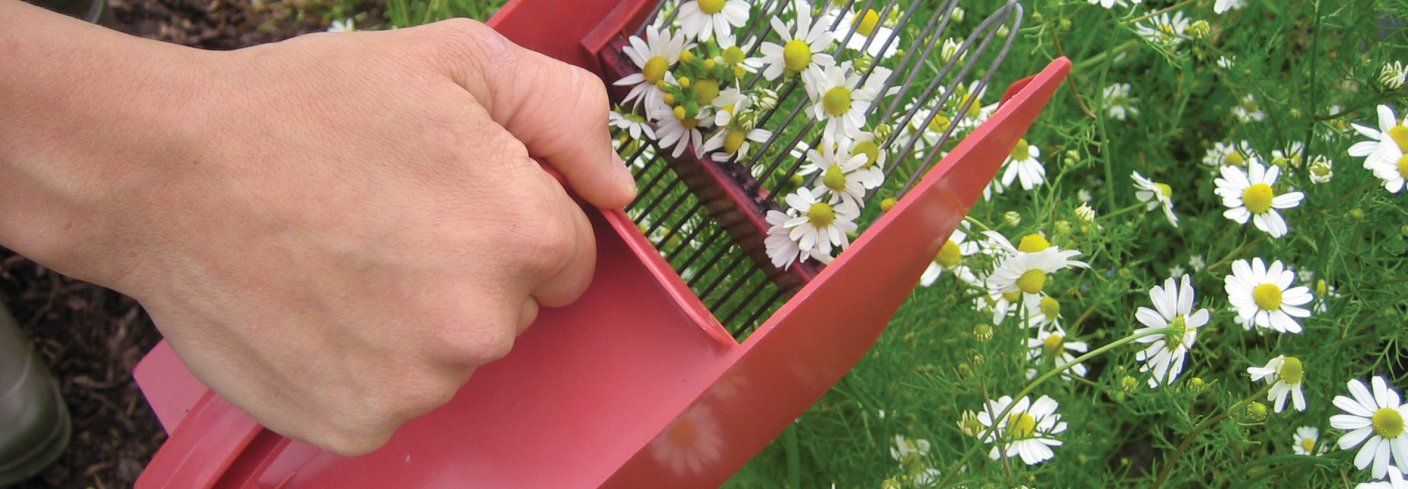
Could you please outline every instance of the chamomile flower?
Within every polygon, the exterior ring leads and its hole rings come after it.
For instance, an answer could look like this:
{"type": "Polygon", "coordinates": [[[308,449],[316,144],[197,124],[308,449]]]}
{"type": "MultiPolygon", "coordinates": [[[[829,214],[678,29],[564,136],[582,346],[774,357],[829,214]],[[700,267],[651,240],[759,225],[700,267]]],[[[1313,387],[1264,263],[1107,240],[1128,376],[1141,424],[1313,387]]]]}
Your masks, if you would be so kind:
{"type": "Polygon", "coordinates": [[[1262,381],[1272,384],[1267,397],[1268,402],[1274,401],[1274,410],[1278,413],[1282,411],[1285,406],[1287,395],[1291,396],[1296,411],[1305,411],[1306,407],[1303,389],[1304,372],[1302,363],[1298,358],[1280,355],[1273,358],[1263,367],[1248,367],[1247,372],[1253,382],[1262,381]]]}
{"type": "Polygon", "coordinates": [[[693,0],[683,3],[680,7],[678,17],[680,29],[684,35],[704,42],[714,38],[721,47],[735,46],[736,42],[733,31],[747,23],[752,8],[747,0],[693,0]]]}
{"type": "Polygon", "coordinates": [[[1102,100],[1103,99],[1105,103],[1107,112],[1112,118],[1123,121],[1129,116],[1137,116],[1140,110],[1132,104],[1137,100],[1130,96],[1131,85],[1124,83],[1117,83],[1104,87],[1102,100]]]}
{"type": "Polygon", "coordinates": [[[672,148],[671,155],[678,158],[688,146],[693,145],[696,156],[701,156],[703,137],[699,126],[708,124],[708,118],[702,112],[697,116],[689,116],[684,106],[677,106],[672,109],[665,105],[665,108],[650,111],[647,116],[657,124],[655,131],[658,138],[658,143],[661,148],[672,148]]]}
{"type": "Polygon", "coordinates": [[[654,26],[647,26],[644,39],[632,35],[623,51],[641,72],[629,75],[615,82],[614,85],[631,87],[622,104],[637,107],[643,103],[648,115],[652,112],[670,108],[664,101],[665,92],[661,88],[661,84],[675,84],[674,75],[669,71],[678,61],[681,54],[687,47],[684,36],[666,30],[662,31],[654,26]]]}
{"type": "Polygon", "coordinates": [[[945,133],[952,124],[952,118],[944,114],[944,110],[932,102],[920,107],[917,100],[904,105],[903,113],[913,113],[912,117],[905,121],[897,146],[902,148],[913,140],[913,155],[927,155],[926,150],[938,144],[945,133]]]}
{"type": "Polygon", "coordinates": [[[922,439],[913,439],[897,434],[895,437],[895,446],[890,448],[890,453],[892,458],[903,465],[906,460],[927,457],[929,453],[931,446],[929,441],[922,439]]]}
{"type": "Polygon", "coordinates": [[[1329,183],[1333,177],[1333,161],[1323,155],[1316,155],[1312,160],[1308,171],[1311,182],[1315,184],[1320,184],[1329,183]]]}
{"type": "Polygon", "coordinates": [[[1161,207],[1170,224],[1177,228],[1179,220],[1173,211],[1173,204],[1171,200],[1172,190],[1169,185],[1159,182],[1154,182],[1136,171],[1131,174],[1136,190],[1136,198],[1141,202],[1146,203],[1146,211],[1161,207]]]}
{"type": "MultiPolygon", "coordinates": [[[[1066,331],[1058,326],[1047,331],[1038,329],[1036,337],[1027,339],[1028,355],[1028,360],[1052,368],[1061,368],[1069,366],[1068,370],[1060,376],[1068,380],[1073,376],[1078,377],[1086,377],[1087,369],[1083,364],[1075,363],[1076,357],[1072,352],[1079,353],[1084,353],[1088,351],[1088,346],[1085,342],[1070,341],[1066,331]]],[[[1029,368],[1026,375],[1029,380],[1035,378],[1039,371],[1044,369],[1029,368]]]]}
{"type": "Polygon", "coordinates": [[[1403,190],[1408,172],[1408,114],[1401,120],[1396,117],[1392,109],[1386,105],[1377,106],[1378,130],[1356,124],[1351,125],[1356,131],[1371,140],[1355,142],[1347,151],[1350,156],[1366,158],[1363,166],[1384,182],[1385,189],[1392,193],[1397,193],[1403,190]]]}
{"type": "Polygon", "coordinates": [[[978,244],[967,240],[967,234],[961,229],[956,228],[923,273],[920,279],[920,284],[926,287],[930,286],[947,271],[954,274],[962,281],[969,284],[978,285],[978,280],[969,266],[962,264],[962,258],[978,252],[978,244]]]}
{"type": "Polygon", "coordinates": [[[855,222],[860,213],[858,206],[852,202],[833,203],[825,201],[804,186],[786,197],[785,201],[798,216],[785,221],[783,226],[789,230],[788,238],[798,243],[799,251],[815,256],[831,256],[833,248],[844,249],[849,246],[849,234],[857,229],[855,222]]]}
{"type": "Polygon", "coordinates": [[[1302,327],[1294,318],[1310,317],[1311,312],[1301,307],[1314,299],[1308,288],[1303,286],[1292,287],[1296,275],[1276,259],[1268,268],[1260,258],[1253,258],[1251,262],[1238,260],[1232,264],[1232,274],[1225,277],[1225,287],[1230,303],[1236,308],[1239,323],[1249,330],[1255,327],[1267,328],[1284,333],[1301,333],[1302,327]]]}
{"type": "Polygon", "coordinates": [[[900,41],[895,30],[885,26],[879,12],[871,8],[859,14],[848,12],[841,14],[839,23],[836,19],[837,12],[833,10],[823,15],[819,20],[818,24],[827,26],[836,25],[833,35],[836,40],[845,42],[845,47],[853,51],[860,52],[877,60],[892,57],[898,50],[900,41]]]}
{"type": "Polygon", "coordinates": [[[651,139],[655,139],[655,133],[650,124],[646,121],[644,117],[631,113],[623,113],[613,109],[608,116],[608,122],[610,127],[622,130],[627,135],[634,140],[641,140],[643,135],[651,139]]]}
{"type": "MultiPolygon", "coordinates": [[[[1126,0],[1088,0],[1091,5],[1099,5],[1104,8],[1109,9],[1118,6],[1126,6],[1126,0]]],[[[1143,0],[1131,0],[1133,4],[1140,4],[1143,0]]]]}
{"type": "Polygon", "coordinates": [[[1186,38],[1186,30],[1190,22],[1181,12],[1175,12],[1171,17],[1167,12],[1151,18],[1148,23],[1140,22],[1136,27],[1136,32],[1151,43],[1165,45],[1171,48],[1179,46],[1186,38]]]}
{"type": "Polygon", "coordinates": [[[1304,152],[1304,144],[1301,142],[1293,142],[1285,148],[1273,150],[1271,154],[1271,161],[1273,165],[1285,168],[1299,169],[1302,165],[1302,156],[1304,152]]]}
{"type": "Polygon", "coordinates": [[[1363,482],[1356,484],[1355,489],[1408,489],[1408,481],[1405,481],[1403,474],[1397,467],[1388,466],[1386,478],[1382,480],[1363,482]]]}
{"type": "Polygon", "coordinates": [[[1017,254],[1006,258],[997,263],[987,281],[990,291],[1002,294],[1021,293],[1024,299],[1023,304],[1034,306],[1039,303],[1048,275],[1067,268],[1088,268],[1087,263],[1072,259],[1082,254],[1075,250],[1062,250],[1056,247],[1050,247],[1036,252],[1017,254]]]}
{"type": "Polygon", "coordinates": [[[1354,459],[1355,466],[1362,470],[1370,467],[1372,477],[1381,478],[1386,476],[1391,463],[1401,471],[1408,467],[1408,436],[1404,436],[1405,418],[1408,414],[1408,407],[1400,404],[1401,399],[1399,393],[1389,387],[1383,377],[1375,376],[1371,378],[1372,392],[1359,379],[1352,379],[1347,383],[1351,396],[1335,396],[1333,402],[1344,414],[1331,415],[1330,424],[1334,428],[1348,431],[1338,441],[1339,449],[1346,450],[1361,446],[1354,459]]]}
{"type": "Polygon", "coordinates": [[[333,20],[326,32],[355,32],[356,30],[354,21],[351,17],[340,20],[333,20]]]}
{"type": "Polygon", "coordinates": [[[1236,143],[1215,142],[1213,148],[1209,149],[1202,161],[1205,165],[1216,167],[1226,165],[1230,166],[1245,167],[1248,158],[1258,158],[1257,154],[1251,147],[1248,141],[1243,140],[1236,143]]]}
{"type": "Polygon", "coordinates": [[[1385,64],[1382,68],[1379,78],[1380,83],[1388,90],[1397,90],[1403,86],[1408,79],[1408,69],[1402,62],[1396,61],[1385,64]]]}
{"type": "Polygon", "coordinates": [[[769,80],[774,80],[785,73],[789,75],[799,75],[808,73],[811,68],[815,67],[819,69],[836,64],[833,57],[828,52],[834,40],[834,33],[819,22],[813,23],[810,8],[797,8],[798,16],[794,24],[795,30],[788,29],[784,22],[774,16],[770,21],[771,25],[781,38],[783,43],[764,42],[760,47],[762,56],[756,65],[763,66],[763,76],[769,80]]]}
{"type": "Polygon", "coordinates": [[[790,231],[784,224],[793,217],[785,213],[771,209],[765,217],[769,227],[765,241],[765,250],[773,265],[778,268],[787,269],[794,263],[804,260],[809,256],[816,258],[820,261],[825,261],[822,257],[801,250],[797,241],[790,237],[790,231]]]}
{"type": "Polygon", "coordinates": [[[1245,5],[1245,0],[1216,0],[1214,7],[1214,12],[1219,14],[1224,13],[1230,10],[1243,8],[1245,5]]]}
{"type": "Polygon", "coordinates": [[[725,127],[721,127],[707,140],[703,144],[703,152],[710,155],[711,160],[721,163],[745,160],[749,155],[752,148],[752,143],[764,143],[772,137],[772,132],[758,128],[748,130],[732,125],[725,127]]]}
{"type": "Polygon", "coordinates": [[[1013,405],[1013,400],[1009,395],[988,402],[984,410],[978,414],[978,420],[984,427],[985,441],[994,445],[988,455],[992,459],[1020,457],[1023,462],[1029,465],[1035,465],[1054,457],[1051,447],[1060,446],[1062,442],[1055,439],[1054,435],[1064,432],[1067,426],[1056,411],[1060,404],[1044,394],[1033,403],[1024,396],[1013,405]],[[1013,408],[1001,419],[996,419],[1009,406],[1013,408]]]}
{"type": "Polygon", "coordinates": [[[1294,191],[1277,194],[1274,186],[1280,174],[1280,168],[1275,166],[1265,167],[1257,160],[1249,160],[1247,171],[1231,166],[1223,166],[1220,170],[1222,177],[1215,179],[1216,188],[1215,193],[1222,197],[1223,205],[1229,208],[1222,214],[1227,218],[1242,225],[1251,220],[1256,228],[1267,233],[1273,238],[1279,238],[1287,234],[1288,228],[1285,221],[1277,210],[1291,209],[1299,205],[1304,197],[1303,193],[1294,191]]]}
{"type": "Polygon", "coordinates": [[[1197,337],[1197,329],[1208,323],[1211,313],[1205,308],[1194,310],[1195,293],[1189,275],[1183,275],[1180,282],[1171,277],[1166,279],[1162,286],[1154,286],[1150,291],[1150,297],[1155,309],[1140,307],[1136,312],[1136,319],[1146,327],[1134,331],[1140,333],[1167,330],[1162,334],[1140,337],[1136,341],[1150,345],[1136,354],[1136,360],[1142,363],[1140,372],[1152,371],[1153,375],[1148,381],[1150,388],[1156,388],[1162,384],[1171,384],[1182,371],[1187,354],[1197,337]]]}
{"type": "Polygon", "coordinates": [[[1319,433],[1317,428],[1306,426],[1300,426],[1295,432],[1292,448],[1294,453],[1300,455],[1320,456],[1324,451],[1325,447],[1319,444],[1319,433]]]}
{"type": "Polygon", "coordinates": [[[815,120],[826,122],[824,133],[831,136],[833,140],[859,137],[866,122],[866,115],[874,101],[880,97],[890,70],[878,66],[869,74],[864,85],[860,85],[862,74],[853,69],[850,63],[818,69],[814,68],[811,83],[805,83],[812,105],[809,112],[815,120]]]}
{"type": "Polygon", "coordinates": [[[878,187],[884,180],[883,171],[877,166],[866,167],[867,155],[853,152],[851,140],[847,138],[836,141],[829,136],[824,135],[819,148],[810,149],[807,153],[807,162],[800,167],[800,175],[820,174],[812,193],[824,197],[835,197],[841,201],[853,204],[859,207],[863,204],[866,191],[878,187]]]}
{"type": "Polygon", "coordinates": [[[1254,95],[1249,93],[1242,98],[1237,106],[1232,107],[1232,114],[1242,123],[1255,122],[1259,122],[1265,119],[1265,115],[1254,95]]]}
{"type": "Polygon", "coordinates": [[[1005,164],[1006,169],[1001,177],[1002,185],[1006,187],[1010,186],[1014,180],[1018,180],[1024,190],[1029,191],[1044,182],[1045,169],[1041,162],[1037,159],[1040,155],[1040,149],[1035,145],[1031,145],[1023,138],[1018,140],[1016,144],[1010,153],[1005,164]]]}

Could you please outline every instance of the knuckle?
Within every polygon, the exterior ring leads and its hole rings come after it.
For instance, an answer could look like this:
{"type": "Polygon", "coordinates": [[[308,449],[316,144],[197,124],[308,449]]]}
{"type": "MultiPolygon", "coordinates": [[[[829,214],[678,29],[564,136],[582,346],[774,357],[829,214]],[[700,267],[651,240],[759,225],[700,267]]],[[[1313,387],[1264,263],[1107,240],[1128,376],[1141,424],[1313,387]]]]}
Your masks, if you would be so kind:
{"type": "MultiPolygon", "coordinates": [[[[482,319],[469,327],[444,328],[448,333],[443,335],[440,342],[447,351],[453,363],[475,367],[503,358],[512,349],[516,327],[507,318],[516,313],[505,306],[492,306],[500,308],[492,316],[499,319],[482,319]]],[[[435,405],[448,401],[446,397],[435,405]]],[[[449,389],[449,394],[453,395],[454,389],[449,389]]]]}

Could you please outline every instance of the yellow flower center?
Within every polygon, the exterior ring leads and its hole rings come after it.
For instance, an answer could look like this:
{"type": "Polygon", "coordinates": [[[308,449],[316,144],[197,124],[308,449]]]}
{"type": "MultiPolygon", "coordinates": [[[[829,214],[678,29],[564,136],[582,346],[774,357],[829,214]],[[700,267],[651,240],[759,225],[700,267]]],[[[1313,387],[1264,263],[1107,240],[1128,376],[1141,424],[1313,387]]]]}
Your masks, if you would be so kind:
{"type": "Polygon", "coordinates": [[[889,197],[882,200],[880,205],[881,211],[888,211],[892,209],[897,203],[896,199],[892,197],[889,197]]]}
{"type": "Polygon", "coordinates": [[[1300,445],[1306,452],[1311,452],[1315,446],[1316,440],[1312,438],[1302,438],[1300,445]]]}
{"type": "Polygon", "coordinates": [[[712,58],[706,59],[703,63],[703,67],[708,71],[714,70],[717,66],[717,62],[712,58]]]}
{"type": "Polygon", "coordinates": [[[1018,291],[1014,291],[1003,293],[1002,296],[1003,299],[1009,302],[1014,302],[1021,298],[1021,292],[1019,289],[1018,291]]]}
{"type": "Polygon", "coordinates": [[[879,150],[878,146],[872,141],[863,141],[856,144],[852,149],[851,154],[856,155],[864,154],[868,158],[864,167],[868,168],[873,166],[878,163],[879,150]]]}
{"type": "Polygon", "coordinates": [[[827,203],[818,202],[812,205],[808,211],[808,216],[810,224],[815,228],[822,229],[831,225],[835,219],[834,209],[827,203]]]}
{"type": "Polygon", "coordinates": [[[1058,334],[1051,334],[1043,341],[1042,346],[1044,354],[1049,358],[1054,359],[1060,354],[1063,348],[1064,340],[1063,336],[1058,334]]]}
{"type": "Polygon", "coordinates": [[[822,179],[824,185],[831,190],[838,192],[844,191],[847,185],[846,176],[840,167],[836,165],[831,165],[824,173],[822,179]]]}
{"type": "Polygon", "coordinates": [[[1036,420],[1026,412],[1013,414],[1009,417],[1007,429],[1014,439],[1024,439],[1032,436],[1036,427],[1036,420]]]}
{"type": "Polygon", "coordinates": [[[832,116],[840,116],[846,113],[850,110],[852,99],[852,90],[845,87],[834,87],[827,91],[822,98],[822,105],[826,113],[832,116]]]}
{"type": "Polygon", "coordinates": [[[1172,190],[1170,186],[1164,183],[1156,182],[1155,181],[1154,185],[1157,189],[1160,195],[1167,199],[1171,199],[1172,195],[1172,190]]]}
{"type": "Polygon", "coordinates": [[[971,100],[972,102],[968,109],[967,114],[969,117],[976,118],[981,115],[981,104],[979,100],[974,100],[974,95],[970,93],[965,95],[960,102],[960,107],[971,100]]]}
{"type": "Polygon", "coordinates": [[[1387,134],[1396,144],[1401,152],[1408,153],[1408,126],[1400,124],[1388,130],[1387,134]]]}
{"type": "Polygon", "coordinates": [[[1170,350],[1183,345],[1187,330],[1186,317],[1180,314],[1175,317],[1170,323],[1169,330],[1165,335],[1165,340],[1166,348],[1170,350]]]}
{"type": "Polygon", "coordinates": [[[1248,210],[1255,214],[1262,214],[1267,212],[1271,208],[1275,195],[1273,190],[1269,185],[1262,183],[1250,185],[1243,193],[1242,197],[1245,205],[1248,210]]]}
{"type": "Polygon", "coordinates": [[[934,261],[944,268],[950,269],[958,265],[962,256],[960,246],[950,239],[943,246],[934,261]]]}
{"type": "Polygon", "coordinates": [[[692,85],[692,80],[685,76],[680,76],[677,81],[680,88],[683,89],[689,89],[692,85]]]}
{"type": "Polygon", "coordinates": [[[655,56],[648,59],[644,65],[642,73],[646,81],[652,84],[655,84],[663,80],[669,66],[668,61],[663,57],[659,56],[655,56]]]}
{"type": "Polygon", "coordinates": [[[1279,310],[1282,302],[1282,290],[1274,284],[1267,283],[1259,285],[1253,289],[1253,295],[1254,301],[1261,310],[1279,310]]]}
{"type": "Polygon", "coordinates": [[[880,20],[877,12],[872,9],[867,9],[864,13],[856,16],[853,20],[853,25],[858,24],[857,33],[867,37],[872,35],[880,20]]]}
{"type": "Polygon", "coordinates": [[[1025,236],[1021,239],[1017,247],[1019,251],[1029,253],[1034,253],[1042,251],[1050,247],[1050,243],[1040,234],[1033,233],[1025,236]]]}
{"type": "Polygon", "coordinates": [[[1284,357],[1282,364],[1278,371],[1279,378],[1290,385],[1299,385],[1303,379],[1304,375],[1302,362],[1297,357],[1284,357]]]}
{"type": "Polygon", "coordinates": [[[800,39],[795,39],[786,43],[783,49],[783,57],[786,70],[795,73],[801,72],[810,65],[812,57],[812,52],[809,45],[804,41],[800,39]]]}
{"type": "Polygon", "coordinates": [[[1018,141],[1010,154],[1012,161],[1024,161],[1030,158],[1030,146],[1024,138],[1018,140],[1018,141]]]}
{"type": "Polygon", "coordinates": [[[710,79],[700,79],[694,82],[695,92],[695,99],[699,104],[704,105],[710,104],[718,95],[720,90],[718,81],[710,79]]]}
{"type": "Polygon", "coordinates": [[[723,148],[726,153],[736,153],[746,141],[746,132],[736,129],[731,129],[725,134],[723,148]]]}
{"type": "Polygon", "coordinates": [[[667,93],[663,96],[663,101],[669,106],[674,107],[677,102],[673,94],[667,93]]]}
{"type": "Polygon", "coordinates": [[[1060,301],[1048,296],[1041,299],[1039,307],[1040,312],[1049,320],[1053,320],[1059,316],[1061,308],[1060,301]]]}
{"type": "Polygon", "coordinates": [[[1324,279],[1316,281],[1316,288],[1315,288],[1317,295],[1324,296],[1328,294],[1328,284],[1324,279]]]}
{"type": "Polygon", "coordinates": [[[1390,408],[1381,408],[1374,413],[1371,420],[1374,431],[1380,436],[1387,439],[1395,439],[1404,431],[1404,420],[1402,416],[1396,409],[1390,408]]]}
{"type": "Polygon", "coordinates": [[[742,49],[736,46],[731,46],[723,51],[722,56],[725,62],[730,65],[736,65],[744,61],[746,55],[742,49]]]}
{"type": "Polygon", "coordinates": [[[1408,178],[1408,154],[1406,154],[1400,158],[1397,163],[1397,169],[1401,177],[1408,178]]]}
{"type": "Polygon", "coordinates": [[[1046,276],[1045,271],[1038,269],[1033,269],[1025,272],[1020,276],[1016,282],[1017,287],[1023,292],[1030,294],[1036,294],[1041,292],[1044,287],[1046,276]]]}
{"type": "Polygon", "coordinates": [[[1236,166],[1240,167],[1245,166],[1245,158],[1239,151],[1233,150],[1226,156],[1225,161],[1228,165],[1236,166]]]}
{"type": "Polygon", "coordinates": [[[948,129],[952,123],[951,119],[943,115],[936,115],[929,121],[928,128],[929,130],[937,133],[942,133],[948,129]]]}
{"type": "Polygon", "coordinates": [[[713,15],[719,13],[723,8],[727,0],[698,0],[700,10],[707,14],[713,15]]]}
{"type": "Polygon", "coordinates": [[[687,49],[682,51],[679,57],[679,61],[686,64],[689,63],[695,59],[695,56],[693,52],[687,49]]]}

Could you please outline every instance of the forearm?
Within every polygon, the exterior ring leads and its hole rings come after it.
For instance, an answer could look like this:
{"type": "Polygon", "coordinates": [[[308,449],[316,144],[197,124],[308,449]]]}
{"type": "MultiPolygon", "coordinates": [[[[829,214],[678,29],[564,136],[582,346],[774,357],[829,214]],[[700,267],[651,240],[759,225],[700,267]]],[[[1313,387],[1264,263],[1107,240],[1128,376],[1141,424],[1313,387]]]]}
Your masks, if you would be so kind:
{"type": "Polygon", "coordinates": [[[0,91],[0,244],[67,274],[115,287],[136,262],[133,257],[113,256],[114,250],[139,250],[144,246],[117,246],[140,236],[132,226],[142,226],[141,221],[125,219],[118,207],[135,199],[154,199],[158,176],[170,173],[169,163],[154,161],[153,153],[167,155],[166,161],[175,161],[193,145],[197,116],[190,104],[195,99],[198,51],[132,37],[52,13],[15,0],[0,0],[0,91]]]}

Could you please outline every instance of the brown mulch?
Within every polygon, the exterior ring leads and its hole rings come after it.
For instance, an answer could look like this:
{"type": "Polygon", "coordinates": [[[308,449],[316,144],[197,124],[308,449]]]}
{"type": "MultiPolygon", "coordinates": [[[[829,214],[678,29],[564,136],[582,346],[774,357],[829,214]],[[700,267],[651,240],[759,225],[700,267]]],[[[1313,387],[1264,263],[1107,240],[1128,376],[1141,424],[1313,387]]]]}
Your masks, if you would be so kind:
{"type": "MultiPolygon", "coordinates": [[[[116,292],[62,276],[0,247],[0,301],[8,306],[60,383],[73,420],[74,435],[65,454],[44,472],[15,488],[128,488],[166,437],[131,376],[132,367],[160,340],[160,334],[137,302],[116,292]]],[[[317,15],[330,7],[313,0],[108,0],[113,12],[113,29],[144,37],[209,49],[231,49],[283,39],[307,32],[326,30],[329,21],[317,15]]],[[[380,18],[380,7],[370,0],[358,6],[370,19],[380,18]]]]}

